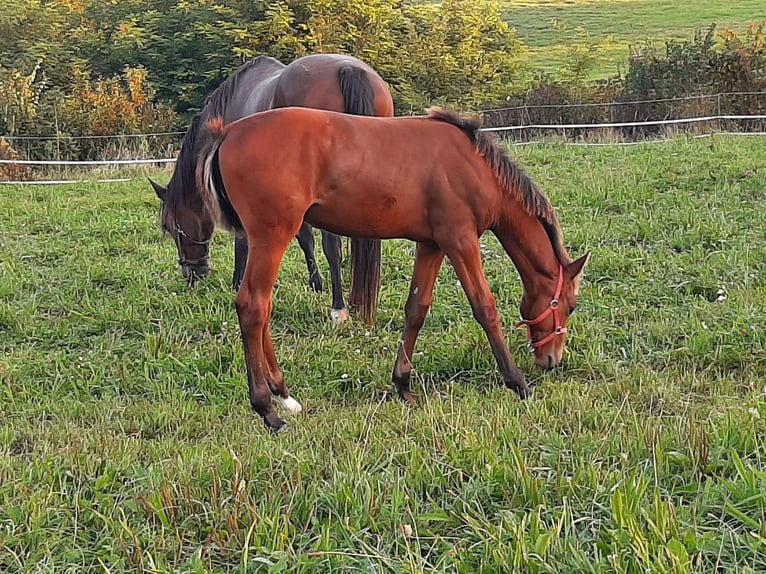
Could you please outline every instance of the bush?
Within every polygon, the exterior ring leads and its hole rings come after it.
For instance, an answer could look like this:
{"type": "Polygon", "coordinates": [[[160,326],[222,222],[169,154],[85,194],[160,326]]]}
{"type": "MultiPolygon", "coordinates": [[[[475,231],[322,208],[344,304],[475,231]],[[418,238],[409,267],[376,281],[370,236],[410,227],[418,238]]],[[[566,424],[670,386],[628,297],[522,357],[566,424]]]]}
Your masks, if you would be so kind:
{"type": "MultiPolygon", "coordinates": [[[[28,166],[16,164],[0,164],[0,180],[7,181],[17,181],[26,179],[31,171],[28,166]]],[[[17,152],[5,138],[0,137],[0,159],[5,160],[19,160],[20,158],[17,152]]]]}
{"type": "Polygon", "coordinates": [[[71,92],[66,95],[59,109],[60,134],[76,136],[107,136],[111,137],[74,140],[69,145],[69,154],[73,153],[80,159],[131,157],[150,157],[164,150],[169,144],[169,137],[145,138],[114,138],[115,134],[129,136],[134,134],[168,132],[178,126],[178,118],[171,108],[163,104],[153,102],[153,93],[146,85],[147,71],[143,68],[127,67],[122,75],[93,81],[86,70],[77,70],[71,92]]]}
{"type": "MultiPolygon", "coordinates": [[[[755,92],[766,92],[766,20],[758,24],[751,24],[745,32],[739,34],[729,29],[717,34],[715,25],[695,33],[692,39],[685,41],[667,41],[661,51],[649,42],[638,48],[631,48],[628,72],[624,78],[616,77],[601,81],[584,82],[582,76],[588,73],[587,59],[580,58],[568,69],[579,73],[559,74],[556,78],[541,75],[528,90],[507,97],[506,105],[485,112],[485,125],[492,126],[535,124],[563,124],[633,122],[722,115],[749,115],[766,113],[766,97],[755,92]]],[[[617,132],[620,137],[636,138],[664,132],[664,125],[620,128],[617,132]]],[[[765,123],[760,120],[716,122],[721,129],[764,130],[765,123]]],[[[528,138],[552,133],[546,130],[505,133],[508,138],[528,138]]],[[[578,137],[593,130],[568,130],[567,137],[578,137]]],[[[594,53],[586,45],[572,52],[577,55],[594,53]]],[[[700,124],[691,124],[680,128],[687,130],[699,129],[700,124]]]]}
{"type": "MultiPolygon", "coordinates": [[[[669,101],[649,103],[624,108],[625,115],[637,120],[724,114],[752,114],[765,113],[764,98],[751,93],[709,98],[689,97],[730,92],[766,92],[766,19],[758,24],[751,24],[744,33],[740,34],[728,29],[717,35],[713,24],[705,32],[698,31],[690,41],[668,41],[662,54],[650,44],[631,51],[628,71],[620,100],[665,99],[669,101]]],[[[742,126],[747,129],[755,126],[751,124],[742,126]]]]}

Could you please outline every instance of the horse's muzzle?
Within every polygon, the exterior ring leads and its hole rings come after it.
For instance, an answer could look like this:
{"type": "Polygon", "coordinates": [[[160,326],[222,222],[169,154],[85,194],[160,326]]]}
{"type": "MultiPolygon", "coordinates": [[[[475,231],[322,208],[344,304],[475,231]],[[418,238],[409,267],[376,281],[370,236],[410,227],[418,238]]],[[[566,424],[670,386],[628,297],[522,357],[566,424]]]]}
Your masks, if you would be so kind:
{"type": "Polygon", "coordinates": [[[181,269],[183,277],[192,286],[196,281],[204,278],[208,276],[210,272],[209,265],[205,262],[201,263],[190,264],[186,263],[181,263],[181,269]]]}
{"type": "Polygon", "coordinates": [[[560,353],[544,353],[543,355],[535,357],[535,364],[540,368],[547,371],[554,369],[560,366],[562,358],[560,353]],[[558,354],[558,357],[554,356],[558,354]]]}

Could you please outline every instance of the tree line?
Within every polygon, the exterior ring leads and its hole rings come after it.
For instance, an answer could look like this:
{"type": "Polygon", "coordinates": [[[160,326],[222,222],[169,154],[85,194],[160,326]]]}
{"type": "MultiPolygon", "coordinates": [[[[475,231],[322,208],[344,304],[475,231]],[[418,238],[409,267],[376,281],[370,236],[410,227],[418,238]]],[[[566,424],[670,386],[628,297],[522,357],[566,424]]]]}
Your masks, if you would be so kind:
{"type": "Polygon", "coordinates": [[[200,109],[206,96],[243,62],[261,53],[287,61],[314,52],[351,53],[370,63],[390,84],[399,113],[419,112],[427,105],[440,102],[471,109],[506,96],[521,75],[527,49],[501,17],[499,3],[474,0],[448,0],[435,4],[405,0],[296,0],[252,1],[125,0],[106,2],[102,0],[7,0],[0,19],[0,100],[0,131],[7,133],[78,133],[89,128],[94,133],[107,133],[122,124],[123,129],[154,127],[164,129],[200,109]]]}
{"type": "MultiPolygon", "coordinates": [[[[500,2],[480,0],[272,0],[5,0],[0,24],[0,135],[99,135],[173,131],[184,127],[190,116],[202,107],[205,98],[242,63],[259,54],[267,54],[287,62],[311,52],[339,52],[358,56],[377,69],[391,87],[398,114],[419,113],[428,105],[441,104],[469,111],[519,105],[522,110],[484,114],[489,123],[593,121],[666,118],[702,110],[687,110],[683,101],[639,106],[568,108],[568,104],[667,98],[717,92],[766,90],[766,19],[742,32],[703,30],[686,40],[636,46],[629,51],[626,75],[594,81],[591,76],[604,46],[586,36],[569,38],[565,67],[551,75],[534,70],[526,47],[503,17],[500,2]]],[[[77,140],[28,145],[20,152],[18,140],[0,141],[0,156],[76,157],[82,159],[119,151],[119,141],[106,151],[106,139],[92,145],[77,140]]],[[[750,113],[763,110],[761,100],[739,98],[735,103],[750,113]]],[[[155,147],[148,154],[173,143],[159,139],[141,144],[155,147]]]]}

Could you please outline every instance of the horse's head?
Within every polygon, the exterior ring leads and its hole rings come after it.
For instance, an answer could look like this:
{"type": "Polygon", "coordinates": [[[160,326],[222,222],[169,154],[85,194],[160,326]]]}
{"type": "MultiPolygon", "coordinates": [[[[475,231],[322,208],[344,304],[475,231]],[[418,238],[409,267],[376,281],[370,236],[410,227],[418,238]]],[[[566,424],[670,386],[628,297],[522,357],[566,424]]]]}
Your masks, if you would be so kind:
{"type": "Polygon", "coordinates": [[[529,342],[535,356],[535,362],[540,368],[548,370],[559,365],[562,359],[569,317],[576,308],[581,273],[590,256],[590,252],[567,265],[560,265],[555,291],[551,292],[534,292],[526,289],[520,305],[522,320],[516,323],[516,327],[527,326],[529,342]]]}
{"type": "Polygon", "coordinates": [[[192,285],[196,280],[206,277],[210,270],[208,262],[209,254],[209,246],[214,230],[214,223],[208,211],[201,202],[167,201],[171,197],[180,197],[174,192],[173,185],[180,185],[172,179],[167,188],[149,179],[152,186],[161,202],[161,224],[163,231],[172,237],[176,245],[178,253],[178,262],[181,267],[183,277],[192,285]]]}

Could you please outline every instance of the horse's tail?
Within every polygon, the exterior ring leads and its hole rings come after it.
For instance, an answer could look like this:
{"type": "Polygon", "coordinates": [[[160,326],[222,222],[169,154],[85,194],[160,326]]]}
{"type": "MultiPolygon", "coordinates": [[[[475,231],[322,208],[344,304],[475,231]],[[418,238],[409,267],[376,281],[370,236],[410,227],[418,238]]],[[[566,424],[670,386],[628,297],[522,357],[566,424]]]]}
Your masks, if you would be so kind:
{"type": "Polygon", "coordinates": [[[243,227],[239,216],[230,202],[221,174],[218,158],[221,145],[225,139],[224,122],[222,116],[215,116],[201,124],[196,176],[197,186],[208,209],[218,226],[238,235],[243,232],[243,227]]]}
{"type": "MultiPolygon", "coordinates": [[[[351,305],[361,309],[364,321],[368,324],[374,323],[380,286],[381,254],[381,239],[367,239],[351,238],[351,283],[349,301],[351,305]]],[[[366,71],[362,68],[352,65],[344,65],[339,69],[338,76],[339,87],[344,101],[344,112],[349,114],[371,116],[375,115],[375,94],[366,71]]]]}

